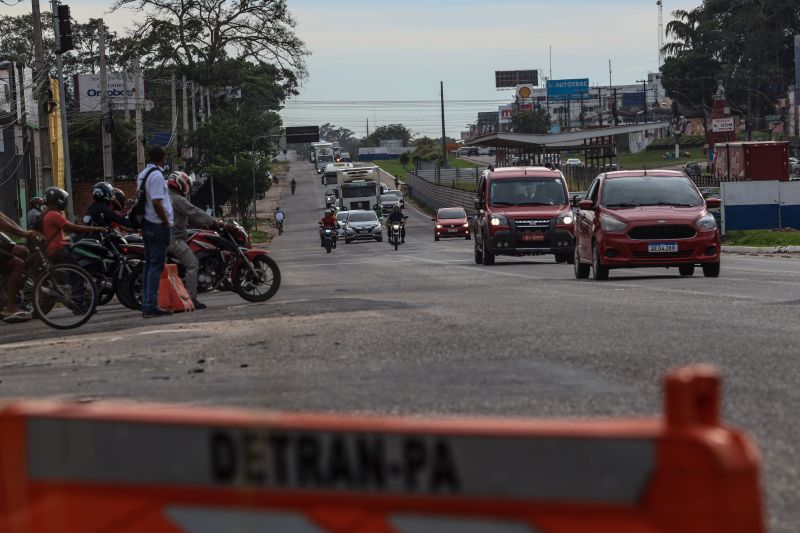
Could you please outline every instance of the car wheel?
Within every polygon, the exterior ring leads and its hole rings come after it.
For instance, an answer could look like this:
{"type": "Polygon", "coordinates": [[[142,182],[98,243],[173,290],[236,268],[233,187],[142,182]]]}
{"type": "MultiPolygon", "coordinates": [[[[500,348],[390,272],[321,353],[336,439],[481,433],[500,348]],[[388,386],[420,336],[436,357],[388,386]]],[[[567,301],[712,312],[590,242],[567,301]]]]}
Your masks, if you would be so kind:
{"type": "Polygon", "coordinates": [[[471,237],[469,233],[468,232],[465,236],[465,240],[471,240],[471,237]]]}
{"type": "Polygon", "coordinates": [[[438,236],[436,236],[434,237],[435,241],[439,241],[440,239],[440,237],[438,236]]]}
{"type": "Polygon", "coordinates": [[[578,279],[587,279],[590,274],[590,265],[581,263],[579,255],[579,251],[577,243],[574,250],[574,255],[573,259],[575,276],[578,279]]]}
{"type": "Polygon", "coordinates": [[[376,237],[376,241],[378,242],[382,242],[383,241],[383,237],[381,235],[380,237],[376,237]]]}
{"type": "Polygon", "coordinates": [[[350,244],[351,242],[351,240],[346,238],[345,239],[345,244],[350,244]]]}
{"type": "Polygon", "coordinates": [[[715,278],[719,277],[720,273],[720,262],[714,263],[706,263],[702,265],[703,273],[705,277],[710,278],[715,278]]]}
{"type": "Polygon", "coordinates": [[[483,262],[483,256],[482,252],[479,247],[477,240],[476,238],[475,240],[474,253],[474,259],[476,264],[482,264],[483,262]]]}
{"type": "Polygon", "coordinates": [[[592,276],[595,281],[600,281],[607,280],[609,276],[609,267],[603,266],[600,260],[600,255],[597,246],[593,246],[592,276]]]}
{"type": "Polygon", "coordinates": [[[482,257],[484,266],[489,266],[494,265],[495,261],[495,255],[490,251],[488,250],[485,239],[482,244],[482,257]]]}
{"type": "Polygon", "coordinates": [[[563,264],[567,262],[567,254],[561,253],[556,253],[555,256],[555,262],[558,264],[563,264]]]}
{"type": "Polygon", "coordinates": [[[680,265],[679,267],[679,271],[680,275],[686,277],[690,277],[694,275],[695,270],[695,266],[693,265],[680,265]]]}

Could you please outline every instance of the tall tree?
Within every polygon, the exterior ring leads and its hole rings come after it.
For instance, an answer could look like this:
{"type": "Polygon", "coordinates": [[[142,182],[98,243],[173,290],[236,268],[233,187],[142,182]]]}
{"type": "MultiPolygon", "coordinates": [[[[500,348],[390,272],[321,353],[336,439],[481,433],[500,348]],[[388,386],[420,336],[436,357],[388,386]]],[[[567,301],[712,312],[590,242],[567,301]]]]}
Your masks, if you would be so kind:
{"type": "Polygon", "coordinates": [[[116,0],[112,9],[129,8],[144,12],[145,18],[136,26],[133,36],[138,44],[140,54],[153,65],[173,65],[186,74],[209,85],[213,82],[217,65],[228,58],[241,59],[260,64],[275,64],[285,78],[295,80],[306,75],[305,57],[309,54],[303,42],[294,33],[295,21],[283,0],[156,0],[116,0]]]}
{"type": "Polygon", "coordinates": [[[525,112],[519,113],[513,117],[512,122],[515,133],[536,134],[544,134],[548,132],[548,121],[546,113],[538,111],[527,111],[525,112]]]}
{"type": "Polygon", "coordinates": [[[403,146],[409,146],[413,135],[411,131],[402,124],[388,124],[390,125],[379,126],[372,132],[367,140],[370,145],[378,146],[382,140],[401,140],[403,146]]]}

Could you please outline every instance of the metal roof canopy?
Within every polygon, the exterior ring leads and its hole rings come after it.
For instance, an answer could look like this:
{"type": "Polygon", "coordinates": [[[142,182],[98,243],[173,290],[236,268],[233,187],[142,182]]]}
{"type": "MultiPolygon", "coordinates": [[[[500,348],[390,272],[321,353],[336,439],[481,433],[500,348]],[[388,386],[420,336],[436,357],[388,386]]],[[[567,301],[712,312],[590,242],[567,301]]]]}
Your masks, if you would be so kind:
{"type": "Polygon", "coordinates": [[[487,146],[510,149],[538,149],[544,147],[550,148],[556,151],[567,151],[577,148],[581,150],[600,146],[584,145],[576,146],[576,143],[581,143],[587,140],[623,134],[635,133],[666,128],[670,126],[669,121],[651,123],[585,130],[574,132],[547,134],[496,133],[477,138],[470,142],[469,145],[476,146],[487,146]]]}

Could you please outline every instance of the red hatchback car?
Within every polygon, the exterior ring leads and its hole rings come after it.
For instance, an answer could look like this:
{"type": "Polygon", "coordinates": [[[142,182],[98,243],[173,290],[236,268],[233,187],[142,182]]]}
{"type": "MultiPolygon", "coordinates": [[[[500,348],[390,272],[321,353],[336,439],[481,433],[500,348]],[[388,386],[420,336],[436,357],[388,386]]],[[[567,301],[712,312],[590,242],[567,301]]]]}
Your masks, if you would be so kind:
{"type": "Polygon", "coordinates": [[[575,276],[580,279],[588,278],[591,272],[595,280],[608,279],[609,269],[639,267],[677,267],[682,276],[692,276],[696,265],[701,265],[705,277],[718,277],[720,272],[720,236],[714,216],[707,211],[709,207],[720,207],[720,200],[715,198],[705,200],[693,182],[683,172],[662,170],[652,171],[612,171],[599,176],[590,187],[585,200],[579,202],[575,222],[575,276]]]}
{"type": "Polygon", "coordinates": [[[437,211],[437,216],[431,220],[434,222],[434,238],[437,242],[441,238],[458,237],[470,240],[470,233],[468,217],[464,209],[460,207],[442,208],[437,211]]]}

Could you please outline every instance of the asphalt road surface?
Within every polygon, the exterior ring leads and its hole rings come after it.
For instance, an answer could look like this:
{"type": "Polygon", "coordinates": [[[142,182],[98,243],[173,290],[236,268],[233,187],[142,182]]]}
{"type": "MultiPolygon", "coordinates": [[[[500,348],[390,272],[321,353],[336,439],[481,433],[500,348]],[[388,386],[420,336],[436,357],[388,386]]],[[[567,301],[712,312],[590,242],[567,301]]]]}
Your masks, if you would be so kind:
{"type": "Polygon", "coordinates": [[[87,401],[110,399],[252,406],[291,410],[397,413],[416,415],[465,415],[559,417],[659,415],[661,378],[667,370],[694,362],[714,363],[724,371],[724,419],[747,430],[755,437],[763,456],[770,531],[795,532],[800,522],[800,363],[797,339],[800,335],[800,259],[725,255],[720,279],[680,278],[675,270],[612,271],[610,282],[575,281],[571,266],[556,265],[550,255],[532,259],[499,258],[496,267],[475,266],[471,240],[434,241],[430,219],[409,207],[408,243],[395,252],[386,242],[343,244],[329,255],[319,245],[316,225],[322,213],[323,187],[308,163],[294,163],[289,176],[298,179],[297,195],[284,199],[286,230],[270,247],[284,274],[281,289],[273,301],[251,305],[230,292],[205,295],[208,311],[147,321],[115,304],[104,307],[84,328],[66,333],[54,331],[37,322],[0,327],[0,397],[50,397],[87,401]]]}

